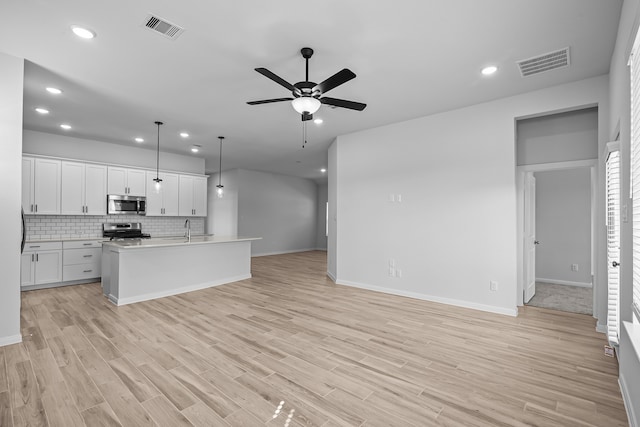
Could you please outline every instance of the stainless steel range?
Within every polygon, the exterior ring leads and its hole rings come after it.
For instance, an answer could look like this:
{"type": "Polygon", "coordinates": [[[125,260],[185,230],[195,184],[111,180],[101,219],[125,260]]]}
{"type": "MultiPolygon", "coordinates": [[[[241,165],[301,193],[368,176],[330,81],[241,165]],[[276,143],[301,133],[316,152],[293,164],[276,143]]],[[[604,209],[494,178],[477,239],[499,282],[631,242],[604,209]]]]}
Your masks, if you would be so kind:
{"type": "Polygon", "coordinates": [[[149,238],[152,237],[148,234],[142,233],[141,223],[103,223],[103,237],[107,237],[111,240],[125,240],[149,238]]]}

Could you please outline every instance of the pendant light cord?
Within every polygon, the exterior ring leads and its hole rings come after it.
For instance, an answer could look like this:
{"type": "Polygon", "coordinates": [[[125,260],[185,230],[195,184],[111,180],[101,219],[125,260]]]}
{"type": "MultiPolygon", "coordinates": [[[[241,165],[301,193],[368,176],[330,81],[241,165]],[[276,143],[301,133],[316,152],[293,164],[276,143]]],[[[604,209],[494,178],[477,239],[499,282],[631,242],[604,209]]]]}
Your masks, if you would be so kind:
{"type": "Polygon", "coordinates": [[[218,187],[221,187],[221,179],[222,171],[221,167],[222,163],[222,143],[224,138],[223,136],[219,136],[220,143],[219,152],[219,182],[218,187]]]}
{"type": "Polygon", "coordinates": [[[157,121],[155,123],[157,126],[157,167],[156,172],[157,170],[157,175],[155,181],[159,183],[161,181],[159,178],[159,156],[160,130],[160,126],[163,125],[163,122],[157,121]]]}

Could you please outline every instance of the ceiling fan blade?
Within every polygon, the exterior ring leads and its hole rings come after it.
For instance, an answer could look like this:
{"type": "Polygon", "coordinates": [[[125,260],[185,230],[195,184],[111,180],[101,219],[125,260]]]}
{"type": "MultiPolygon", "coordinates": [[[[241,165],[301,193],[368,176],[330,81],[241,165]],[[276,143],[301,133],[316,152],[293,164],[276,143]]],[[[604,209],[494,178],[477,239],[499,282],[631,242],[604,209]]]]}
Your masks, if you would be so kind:
{"type": "Polygon", "coordinates": [[[255,72],[256,71],[261,74],[277,83],[291,91],[296,91],[296,88],[291,84],[283,79],[272,72],[265,68],[255,68],[255,72]]]}
{"type": "Polygon", "coordinates": [[[345,68],[318,84],[312,88],[312,92],[315,92],[319,90],[321,94],[323,94],[340,85],[356,77],[355,73],[350,70],[345,68]]]}
{"type": "Polygon", "coordinates": [[[339,107],[360,111],[364,110],[367,105],[363,103],[352,101],[327,97],[322,97],[324,98],[320,98],[321,103],[324,104],[339,107]]]}
{"type": "Polygon", "coordinates": [[[300,116],[302,117],[302,121],[308,121],[313,119],[313,115],[305,112],[300,116]]]}
{"type": "Polygon", "coordinates": [[[255,101],[251,101],[247,102],[247,104],[252,105],[256,105],[270,103],[286,101],[290,101],[294,99],[295,98],[288,97],[290,98],[282,98],[270,99],[255,101]]]}

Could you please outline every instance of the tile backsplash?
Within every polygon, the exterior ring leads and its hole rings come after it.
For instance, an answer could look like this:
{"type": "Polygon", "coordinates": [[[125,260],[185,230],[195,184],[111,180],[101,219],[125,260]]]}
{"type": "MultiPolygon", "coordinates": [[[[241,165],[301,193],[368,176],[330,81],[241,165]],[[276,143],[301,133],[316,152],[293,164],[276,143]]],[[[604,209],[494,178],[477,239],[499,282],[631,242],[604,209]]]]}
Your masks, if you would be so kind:
{"type": "MultiPolygon", "coordinates": [[[[46,240],[102,237],[102,224],[106,222],[112,223],[133,222],[142,222],[142,231],[151,235],[151,237],[178,236],[185,234],[185,223],[186,217],[157,217],[132,215],[104,216],[49,215],[25,215],[26,233],[26,240],[46,240]]],[[[204,234],[205,218],[196,217],[191,219],[191,234],[204,234]]]]}

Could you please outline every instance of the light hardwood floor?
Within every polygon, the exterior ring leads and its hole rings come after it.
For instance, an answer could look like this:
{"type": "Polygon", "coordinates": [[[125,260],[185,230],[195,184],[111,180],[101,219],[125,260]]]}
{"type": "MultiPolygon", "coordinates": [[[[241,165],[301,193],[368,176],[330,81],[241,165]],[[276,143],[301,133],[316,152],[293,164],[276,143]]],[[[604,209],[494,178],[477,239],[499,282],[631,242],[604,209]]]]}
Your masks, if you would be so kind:
{"type": "Polygon", "coordinates": [[[115,308],[101,294],[99,283],[28,292],[22,294],[22,344],[0,348],[0,426],[85,426],[328,426],[547,426],[626,426],[627,421],[617,382],[617,361],[603,356],[604,335],[596,333],[593,317],[527,307],[515,318],[335,285],[325,277],[326,255],[322,251],[297,254],[253,258],[253,279],[196,292],[115,308]]]}

